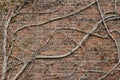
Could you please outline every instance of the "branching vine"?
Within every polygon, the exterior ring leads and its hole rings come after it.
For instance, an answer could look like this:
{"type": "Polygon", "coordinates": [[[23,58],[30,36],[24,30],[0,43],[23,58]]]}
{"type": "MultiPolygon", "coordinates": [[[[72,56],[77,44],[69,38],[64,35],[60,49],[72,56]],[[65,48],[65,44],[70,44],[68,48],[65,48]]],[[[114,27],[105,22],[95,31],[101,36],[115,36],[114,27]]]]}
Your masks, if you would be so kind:
{"type": "MultiPolygon", "coordinates": [[[[68,4],[64,3],[63,5],[62,0],[55,0],[46,6],[47,7],[45,12],[37,11],[36,13],[34,6],[41,1],[37,0],[22,0],[23,2],[22,3],[18,1],[8,1],[10,0],[3,2],[0,3],[4,10],[7,15],[5,13],[3,18],[2,16],[1,22],[3,27],[2,52],[3,61],[2,66],[1,80],[16,80],[21,79],[21,76],[26,72],[29,67],[30,64],[37,60],[60,60],[68,58],[72,56],[72,55],[76,55],[76,52],[80,53],[79,49],[81,49],[84,54],[84,65],[82,65],[82,60],[80,64],[85,67],[83,68],[86,70],[81,70],[81,74],[82,72],[84,74],[80,77],[79,75],[79,80],[84,79],[91,79],[89,74],[85,74],[88,73],[103,74],[103,76],[96,77],[100,80],[107,79],[107,77],[119,67],[120,61],[120,47],[119,40],[116,39],[116,36],[113,35],[113,32],[120,34],[120,28],[119,26],[117,31],[117,29],[110,29],[110,26],[108,26],[108,22],[115,21],[119,21],[120,19],[120,15],[118,11],[117,10],[117,0],[114,0],[114,2],[113,11],[104,11],[103,13],[102,7],[100,3],[100,0],[96,0],[92,2],[87,2],[90,3],[81,8],[81,3],[79,2],[69,10],[68,9],[65,11],[69,11],[64,14],[64,15],[51,18],[53,16],[59,13],[63,14],[60,11],[64,10],[64,6],[68,4]],[[115,45],[115,47],[117,51],[117,56],[119,56],[115,59],[118,60],[116,64],[110,69],[108,71],[100,70],[94,70],[93,68],[94,66],[92,65],[88,67],[93,69],[87,70],[86,65],[87,62],[92,62],[94,65],[99,64],[99,62],[95,61],[90,61],[85,58],[88,54],[86,46],[90,39],[94,38],[93,37],[97,39],[106,40],[112,40],[111,44],[115,45]],[[98,12],[100,18],[96,20],[90,29],[91,26],[87,25],[89,27],[84,27],[84,31],[81,27],[81,25],[78,26],[75,22],[73,26],[72,23],[73,16],[79,16],[75,19],[79,18],[80,14],[85,12],[86,11],[91,9],[92,11],[93,6],[98,12]],[[32,13],[32,18],[36,18],[36,22],[29,22],[29,19],[27,24],[24,24],[19,26],[19,24],[15,27],[14,19],[17,24],[17,20],[18,18],[18,23],[20,18],[26,16],[24,15],[30,16],[32,13]],[[67,46],[67,42],[62,48],[62,50],[61,49],[61,46],[58,46],[59,48],[53,46],[60,45],[58,44],[63,45],[64,41],[62,42],[63,37],[66,41],[68,38],[69,42],[69,46],[67,46]],[[105,32],[106,31],[105,35],[102,35],[95,32],[100,29],[98,28],[104,28],[105,32]],[[28,42],[24,43],[24,37],[22,38],[21,39],[21,35],[25,35],[25,37],[32,38],[31,40],[28,40],[28,42]],[[24,12],[24,11],[31,6],[32,4],[33,10],[32,12],[24,12]],[[66,23],[68,22],[70,23],[66,26],[62,26],[58,27],[56,25],[58,21],[61,25],[65,25],[62,23],[66,23]],[[78,42],[74,37],[76,37],[71,35],[75,33],[82,35],[79,37],[78,35],[77,39],[79,38],[78,42]],[[45,19],[40,17],[40,16],[44,17],[45,14],[48,18],[49,15],[50,19],[38,21],[41,19],[45,19]],[[35,36],[37,36],[38,44],[34,44],[33,45],[35,36]],[[44,51],[45,52],[47,51],[48,54],[54,54],[55,52],[55,55],[44,55],[44,51]],[[36,27],[38,33],[34,35],[36,27]],[[45,34],[47,34],[47,36],[41,33],[45,31],[47,31],[45,34]],[[47,28],[52,29],[48,31],[46,30],[43,30],[47,28]],[[55,48],[54,49],[54,51],[50,52],[51,48],[55,48]],[[58,37],[58,42],[54,42],[58,37]],[[54,7],[54,10],[53,10],[49,8],[54,7]],[[55,50],[61,50],[61,51],[57,51],[57,53],[55,50]],[[64,50],[64,55],[62,52],[63,49],[64,50]],[[69,31],[75,31],[70,33],[69,32],[69,31]],[[14,3],[20,3],[18,4],[14,5],[16,4],[14,3]],[[22,48],[21,49],[22,46],[26,46],[22,48]],[[66,46],[69,48],[65,48],[66,46]],[[89,28],[89,30],[86,29],[89,28]],[[59,36],[56,35],[59,34],[59,36]],[[74,9],[77,8],[79,9],[74,9]],[[70,26],[68,25],[71,24],[70,26]],[[51,43],[52,45],[49,44],[51,43]]],[[[55,78],[67,78],[76,75],[80,68],[77,63],[76,61],[74,65],[75,69],[73,70],[72,70],[70,74],[63,76],[55,76],[55,78]]],[[[92,50],[99,51],[97,50],[99,49],[95,48],[92,50]]],[[[48,78],[44,78],[43,80],[50,79],[48,78]]],[[[102,53],[98,55],[103,55],[103,53],[102,53]]],[[[46,4],[41,3],[45,6],[46,4]]],[[[104,63],[105,62],[100,62],[100,63],[104,63]]],[[[88,15],[90,15],[89,12],[88,15]]],[[[72,0],[75,1],[77,0],[72,0]]]]}

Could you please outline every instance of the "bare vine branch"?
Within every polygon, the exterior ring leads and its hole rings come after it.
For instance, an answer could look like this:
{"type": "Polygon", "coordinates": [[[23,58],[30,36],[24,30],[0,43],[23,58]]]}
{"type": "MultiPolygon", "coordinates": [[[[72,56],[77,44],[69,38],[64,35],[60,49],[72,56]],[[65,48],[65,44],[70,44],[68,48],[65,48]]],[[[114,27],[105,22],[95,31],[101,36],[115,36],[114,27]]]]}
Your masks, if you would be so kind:
{"type": "Polygon", "coordinates": [[[107,73],[98,80],[102,80],[108,75],[117,67],[118,67],[118,66],[120,63],[120,50],[118,44],[116,40],[112,35],[109,30],[104,19],[104,16],[102,12],[100,7],[99,2],[100,1],[96,0],[99,11],[103,22],[103,24],[108,34],[115,43],[116,47],[118,51],[118,56],[119,62],[107,73]]]}

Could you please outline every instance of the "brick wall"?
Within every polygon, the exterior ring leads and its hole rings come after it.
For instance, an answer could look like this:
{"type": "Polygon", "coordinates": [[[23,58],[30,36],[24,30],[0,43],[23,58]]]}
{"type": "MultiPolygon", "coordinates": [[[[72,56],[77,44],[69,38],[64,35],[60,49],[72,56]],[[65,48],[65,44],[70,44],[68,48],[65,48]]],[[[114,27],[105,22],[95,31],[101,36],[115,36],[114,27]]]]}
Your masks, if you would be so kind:
{"type": "MultiPolygon", "coordinates": [[[[101,23],[97,29],[87,38],[81,47],[76,50],[70,55],[66,57],[58,59],[38,59],[34,60],[29,64],[24,72],[20,75],[19,80],[97,80],[109,72],[118,62],[118,56],[116,47],[115,43],[108,35],[102,23],[101,23]]],[[[96,3],[90,7],[78,13],[66,18],[49,22],[44,25],[32,26],[29,27],[19,31],[15,36],[14,47],[12,53],[12,55],[16,56],[18,58],[22,61],[26,61],[29,59],[36,49],[42,47],[38,52],[37,51],[38,55],[54,56],[55,55],[62,55],[66,54],[76,47],[79,42],[83,40],[84,36],[88,34],[94,28],[97,23],[101,18],[99,11],[97,7],[96,3]],[[43,47],[42,46],[48,41],[49,42],[48,43],[43,47]],[[63,28],[64,29],[55,30],[59,28],[63,28]],[[49,41],[48,40],[50,37],[49,41]]],[[[95,0],[61,0],[61,3],[55,0],[36,0],[35,4],[30,3],[26,4],[22,10],[21,9],[21,14],[15,17],[11,22],[9,28],[12,32],[14,32],[22,26],[26,25],[33,24],[43,23],[50,20],[68,15],[82,9],[93,2],[95,0]],[[36,14],[29,14],[33,12],[36,13],[36,14]]],[[[103,12],[104,13],[115,10],[114,9],[114,0],[99,0],[100,2],[100,6],[103,12]]],[[[119,31],[120,29],[119,25],[120,23],[119,19],[116,20],[106,21],[107,26],[110,31],[117,30],[119,31]]],[[[109,75],[105,77],[105,80],[116,80],[120,78],[119,66],[116,69],[112,71],[109,75]]],[[[12,73],[10,70],[9,72],[11,75],[10,79],[21,69],[22,65],[17,66],[12,68],[12,73]]],[[[118,45],[120,45],[120,34],[117,32],[111,32],[111,33],[116,40],[118,45]]],[[[10,62],[8,66],[10,67],[15,64],[20,63],[18,62],[20,61],[15,58],[11,57],[9,61],[10,62]]],[[[116,11],[119,15],[120,11],[120,1],[118,0],[117,1],[117,11],[116,11]]],[[[118,15],[115,13],[109,13],[105,15],[105,17],[113,15],[118,15]]],[[[8,36],[8,40],[12,40],[11,32],[8,32],[9,38],[8,36]]],[[[12,42],[8,43],[8,50],[9,52],[9,47],[11,43],[12,42]]]]}

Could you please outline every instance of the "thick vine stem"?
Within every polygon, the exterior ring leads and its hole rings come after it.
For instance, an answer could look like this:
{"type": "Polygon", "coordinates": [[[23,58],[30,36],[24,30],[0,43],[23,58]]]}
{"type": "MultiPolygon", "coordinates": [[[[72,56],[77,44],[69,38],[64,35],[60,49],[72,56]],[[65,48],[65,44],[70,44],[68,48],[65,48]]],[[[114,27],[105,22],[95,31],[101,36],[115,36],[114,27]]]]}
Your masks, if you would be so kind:
{"type": "Polygon", "coordinates": [[[95,4],[96,2],[95,1],[85,7],[81,9],[71,13],[64,16],[52,19],[48,21],[42,23],[32,24],[25,25],[17,29],[14,33],[15,35],[17,32],[29,27],[42,26],[51,22],[52,22],[64,19],[77,14],[85,10],[95,4]]]}
{"type": "Polygon", "coordinates": [[[114,12],[117,12],[117,0],[114,0],[114,12]]]}
{"type": "Polygon", "coordinates": [[[108,28],[105,21],[104,16],[100,7],[99,1],[97,0],[96,0],[98,8],[99,11],[102,19],[103,24],[107,32],[110,37],[115,43],[116,47],[118,51],[118,58],[119,60],[117,64],[109,71],[107,72],[109,73],[107,73],[103,76],[100,78],[98,79],[101,80],[102,80],[108,75],[115,69],[117,68],[120,63],[120,50],[118,44],[118,43],[114,37],[113,37],[108,28]]]}
{"type": "Polygon", "coordinates": [[[6,73],[8,60],[7,54],[8,56],[7,51],[7,40],[8,30],[9,24],[11,20],[13,17],[13,12],[11,12],[11,9],[10,9],[7,16],[8,16],[8,20],[7,18],[6,21],[4,25],[4,32],[3,36],[4,34],[3,43],[3,57],[4,57],[2,71],[2,76],[1,80],[6,80],[6,73]],[[9,17],[10,12],[11,14],[9,17]]]}

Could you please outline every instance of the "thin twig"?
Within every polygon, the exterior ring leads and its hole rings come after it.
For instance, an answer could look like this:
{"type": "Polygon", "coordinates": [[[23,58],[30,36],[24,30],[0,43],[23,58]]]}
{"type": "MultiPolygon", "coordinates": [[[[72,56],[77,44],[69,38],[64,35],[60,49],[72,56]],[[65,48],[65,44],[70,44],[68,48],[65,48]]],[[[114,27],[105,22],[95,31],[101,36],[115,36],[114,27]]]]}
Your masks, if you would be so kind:
{"type": "Polygon", "coordinates": [[[39,12],[33,13],[35,12],[31,13],[33,12],[23,12],[25,13],[21,12],[17,12],[17,15],[24,14],[37,14],[41,15],[46,14],[51,14],[56,12],[59,11],[62,5],[60,6],[56,9],[50,12],[39,12]]]}
{"type": "Polygon", "coordinates": [[[86,32],[82,30],[76,28],[68,27],[65,27],[61,28],[56,28],[56,30],[72,30],[77,31],[82,33],[89,34],[96,37],[103,38],[107,38],[107,34],[106,36],[102,36],[97,34],[86,32]]]}
{"type": "Polygon", "coordinates": [[[82,70],[82,72],[87,73],[102,73],[106,74],[107,72],[106,71],[96,70],[82,70]]]}

